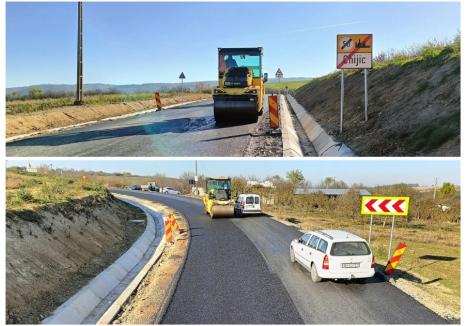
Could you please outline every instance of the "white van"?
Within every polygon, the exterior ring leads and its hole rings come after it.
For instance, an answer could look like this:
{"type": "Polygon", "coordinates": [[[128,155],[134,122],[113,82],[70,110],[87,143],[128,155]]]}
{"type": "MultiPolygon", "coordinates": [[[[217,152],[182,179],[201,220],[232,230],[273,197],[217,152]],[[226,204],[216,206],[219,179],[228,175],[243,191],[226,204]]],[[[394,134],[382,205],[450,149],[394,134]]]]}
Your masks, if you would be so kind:
{"type": "Polygon", "coordinates": [[[234,215],[237,216],[242,216],[248,214],[258,214],[262,213],[260,205],[260,196],[255,194],[240,194],[237,198],[234,208],[234,215]]]}
{"type": "Polygon", "coordinates": [[[306,233],[298,239],[294,239],[290,246],[290,256],[291,262],[298,262],[310,271],[311,277],[313,282],[320,282],[323,278],[328,279],[363,279],[373,277],[375,272],[375,264],[374,257],[369,246],[366,241],[362,238],[349,232],[336,230],[320,230],[306,233]]]}

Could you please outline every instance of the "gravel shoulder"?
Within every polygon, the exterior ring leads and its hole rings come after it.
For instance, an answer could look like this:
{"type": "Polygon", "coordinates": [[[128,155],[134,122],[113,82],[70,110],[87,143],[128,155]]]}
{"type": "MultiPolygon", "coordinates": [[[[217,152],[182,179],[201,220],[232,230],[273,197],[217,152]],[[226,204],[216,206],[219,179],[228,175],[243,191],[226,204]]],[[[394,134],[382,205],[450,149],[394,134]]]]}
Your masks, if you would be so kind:
{"type": "Polygon", "coordinates": [[[164,214],[171,211],[180,227],[180,231],[173,233],[175,239],[174,243],[166,245],[164,252],[157,262],[150,270],[138,287],[132,294],[112,323],[115,324],[151,324],[158,323],[164,312],[165,306],[172,295],[171,291],[177,281],[179,272],[183,266],[188,251],[190,239],[189,227],[186,220],[180,213],[165,205],[145,200],[137,199],[143,204],[151,207],[164,214]]]}

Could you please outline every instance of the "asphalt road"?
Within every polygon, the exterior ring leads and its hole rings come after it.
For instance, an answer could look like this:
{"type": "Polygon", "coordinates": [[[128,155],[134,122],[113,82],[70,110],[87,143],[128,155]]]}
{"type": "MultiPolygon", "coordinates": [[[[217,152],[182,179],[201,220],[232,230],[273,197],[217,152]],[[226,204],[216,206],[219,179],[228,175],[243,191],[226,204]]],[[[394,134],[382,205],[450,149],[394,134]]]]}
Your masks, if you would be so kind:
{"type": "Polygon", "coordinates": [[[91,125],[39,136],[8,143],[6,147],[6,155],[10,157],[51,156],[55,157],[92,156],[98,157],[105,156],[242,156],[243,152],[248,144],[256,124],[250,124],[230,126],[216,126],[213,114],[212,100],[185,105],[166,110],[139,115],[132,117],[101,122],[91,125]]]}
{"type": "Polygon", "coordinates": [[[362,284],[355,282],[337,281],[326,281],[316,284],[312,283],[308,272],[298,265],[289,263],[289,245],[291,240],[302,234],[295,229],[264,216],[256,217],[211,220],[203,211],[202,203],[194,199],[151,193],[128,191],[117,191],[124,193],[163,203],[176,209],[187,217],[193,235],[186,263],[174,295],[163,320],[164,323],[204,323],[237,324],[248,323],[253,324],[260,323],[275,324],[279,323],[334,324],[442,324],[446,321],[395,287],[375,277],[362,284]]]}

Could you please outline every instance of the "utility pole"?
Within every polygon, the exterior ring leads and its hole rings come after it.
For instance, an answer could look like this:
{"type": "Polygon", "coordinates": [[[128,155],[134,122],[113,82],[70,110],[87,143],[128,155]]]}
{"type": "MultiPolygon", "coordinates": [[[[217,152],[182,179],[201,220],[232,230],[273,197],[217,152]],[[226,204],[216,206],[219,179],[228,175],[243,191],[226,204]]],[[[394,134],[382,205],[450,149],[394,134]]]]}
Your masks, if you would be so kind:
{"type": "Polygon", "coordinates": [[[433,198],[434,202],[436,200],[437,184],[438,180],[436,176],[434,186],[433,198]]]}
{"type": "Polygon", "coordinates": [[[83,31],[82,2],[78,2],[78,32],[77,55],[77,77],[76,94],[75,105],[83,105],[83,58],[82,54],[83,44],[83,31]]]}

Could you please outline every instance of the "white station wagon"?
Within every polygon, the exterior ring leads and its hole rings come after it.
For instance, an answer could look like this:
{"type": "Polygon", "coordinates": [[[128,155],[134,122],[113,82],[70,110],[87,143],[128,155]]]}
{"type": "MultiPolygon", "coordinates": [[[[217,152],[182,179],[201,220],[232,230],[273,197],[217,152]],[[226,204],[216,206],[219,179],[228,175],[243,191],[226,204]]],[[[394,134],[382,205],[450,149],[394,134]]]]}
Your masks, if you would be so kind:
{"type": "Polygon", "coordinates": [[[349,232],[336,230],[322,230],[320,231],[307,232],[298,239],[292,240],[290,248],[290,258],[292,263],[297,262],[304,266],[311,274],[312,282],[319,282],[323,279],[362,279],[372,277],[375,273],[375,264],[374,257],[366,241],[360,237],[349,232]]]}

